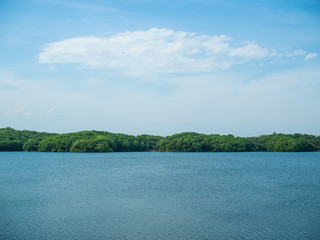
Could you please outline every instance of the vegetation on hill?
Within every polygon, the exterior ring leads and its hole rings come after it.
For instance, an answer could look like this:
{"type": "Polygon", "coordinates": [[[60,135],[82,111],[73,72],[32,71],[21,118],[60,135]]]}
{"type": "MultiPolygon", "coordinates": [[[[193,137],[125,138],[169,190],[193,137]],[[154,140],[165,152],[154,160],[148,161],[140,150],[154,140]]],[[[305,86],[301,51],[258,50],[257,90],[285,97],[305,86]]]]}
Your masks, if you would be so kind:
{"type": "Polygon", "coordinates": [[[24,130],[16,130],[12,128],[8,127],[0,129],[0,151],[23,151],[25,147],[29,150],[32,151],[38,151],[37,147],[40,142],[44,139],[50,136],[56,135],[56,134],[40,132],[24,130]]]}
{"type": "Polygon", "coordinates": [[[129,135],[98,131],[82,131],[82,132],[62,134],[57,135],[46,138],[39,143],[38,147],[38,151],[47,152],[121,152],[144,151],[152,151],[157,143],[161,138],[160,136],[140,135],[136,137],[129,135]]]}
{"type": "Polygon", "coordinates": [[[52,152],[122,152],[145,151],[174,152],[249,152],[253,151],[286,152],[320,151],[320,136],[309,135],[305,134],[278,134],[264,135],[257,137],[235,137],[232,135],[220,135],[214,134],[208,135],[191,132],[180,133],[165,137],[149,135],[140,135],[136,136],[100,131],[84,131],[62,134],[46,133],[24,130],[16,130],[9,127],[0,129],[0,151],[29,151],[52,152]]]}
{"type": "Polygon", "coordinates": [[[218,134],[209,135],[194,133],[181,133],[166,137],[160,140],[155,149],[157,151],[184,152],[246,152],[257,151],[280,152],[290,152],[313,151],[320,151],[320,137],[304,134],[280,134],[264,135],[257,137],[235,137],[232,135],[216,135],[218,134]]]}

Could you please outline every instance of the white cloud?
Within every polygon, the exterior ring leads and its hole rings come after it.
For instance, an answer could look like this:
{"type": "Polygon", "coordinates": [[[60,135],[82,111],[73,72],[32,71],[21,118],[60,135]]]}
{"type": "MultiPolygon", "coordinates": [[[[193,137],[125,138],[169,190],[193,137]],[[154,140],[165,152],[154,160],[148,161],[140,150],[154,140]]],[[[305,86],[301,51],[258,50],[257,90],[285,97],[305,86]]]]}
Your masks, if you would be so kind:
{"type": "Polygon", "coordinates": [[[306,61],[312,59],[312,58],[316,58],[318,54],[316,53],[309,53],[306,51],[302,49],[297,49],[299,50],[296,50],[292,52],[286,54],[287,57],[293,57],[300,56],[304,57],[304,61],[305,59],[306,61]]]}
{"type": "Polygon", "coordinates": [[[305,60],[310,60],[308,59],[316,58],[317,57],[317,53],[310,53],[305,56],[305,60]]]}
{"type": "Polygon", "coordinates": [[[81,37],[68,39],[61,41],[48,44],[39,55],[39,63],[76,63],[89,68],[97,68],[118,69],[127,74],[134,74],[139,75],[161,73],[192,73],[213,72],[222,69],[228,68],[235,64],[239,64],[254,59],[263,59],[270,55],[268,50],[254,43],[249,43],[240,47],[233,47],[233,45],[239,46],[239,44],[233,44],[230,37],[224,35],[218,36],[197,35],[194,33],[190,33],[166,29],[153,28],[146,31],[129,31],[106,37],[81,37]]]}
{"type": "Polygon", "coordinates": [[[235,57],[240,57],[248,59],[261,59],[266,57],[269,55],[269,51],[265,48],[263,48],[255,44],[253,44],[251,43],[243,47],[232,49],[230,52],[230,56],[235,57]]]}
{"type": "Polygon", "coordinates": [[[296,50],[292,52],[286,54],[287,57],[291,57],[304,55],[308,54],[306,53],[308,52],[302,49],[297,49],[299,50],[296,50]]]}

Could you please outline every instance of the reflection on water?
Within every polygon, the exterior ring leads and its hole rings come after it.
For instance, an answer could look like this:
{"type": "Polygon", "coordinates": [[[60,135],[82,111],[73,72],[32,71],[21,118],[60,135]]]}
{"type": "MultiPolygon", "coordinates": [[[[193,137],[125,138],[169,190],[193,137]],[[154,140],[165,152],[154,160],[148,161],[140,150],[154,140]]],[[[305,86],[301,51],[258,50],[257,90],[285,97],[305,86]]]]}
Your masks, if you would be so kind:
{"type": "Polygon", "coordinates": [[[97,154],[47,153],[12,153],[1,152],[0,157],[0,239],[319,239],[320,233],[320,153],[119,153],[97,154]]]}

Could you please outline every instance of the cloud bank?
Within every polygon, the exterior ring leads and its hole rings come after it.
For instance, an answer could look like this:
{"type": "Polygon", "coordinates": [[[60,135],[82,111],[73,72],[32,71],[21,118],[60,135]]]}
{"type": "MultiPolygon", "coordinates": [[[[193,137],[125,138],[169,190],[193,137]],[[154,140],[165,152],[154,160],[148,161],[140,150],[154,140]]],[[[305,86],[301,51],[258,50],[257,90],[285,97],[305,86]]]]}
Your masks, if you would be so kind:
{"type": "MultiPolygon", "coordinates": [[[[128,82],[115,81],[114,86],[110,89],[109,82],[103,81],[81,80],[77,90],[70,91],[69,87],[61,85],[58,81],[53,81],[41,79],[31,81],[6,74],[0,72],[0,84],[9,84],[15,87],[20,87],[9,91],[0,87],[0,101],[7,103],[0,105],[0,118],[2,126],[10,126],[22,129],[37,129],[41,131],[58,132],[78,131],[87,129],[104,130],[136,135],[141,133],[160,135],[170,135],[178,132],[193,131],[206,133],[233,134],[241,136],[252,136],[271,133],[275,131],[289,133],[299,132],[319,135],[320,112],[316,110],[316,104],[320,102],[320,88],[319,83],[320,69],[300,68],[272,73],[246,81],[239,81],[239,75],[235,73],[219,72],[197,76],[195,81],[195,76],[171,76],[166,80],[175,86],[170,93],[147,89],[138,89],[128,82]]],[[[151,85],[155,82],[145,81],[145,84],[151,85]]]]}
{"type": "Polygon", "coordinates": [[[165,29],[153,28],[146,31],[129,31],[106,37],[84,37],[72,38],[48,44],[46,46],[39,55],[39,63],[75,63],[88,68],[107,69],[120,69],[124,73],[141,75],[145,74],[166,73],[196,73],[213,72],[231,67],[236,64],[242,64],[252,60],[265,60],[275,55],[274,52],[260,46],[253,42],[239,43],[235,42],[229,37],[224,35],[218,36],[197,35],[194,33],[190,33],[165,29]]]}

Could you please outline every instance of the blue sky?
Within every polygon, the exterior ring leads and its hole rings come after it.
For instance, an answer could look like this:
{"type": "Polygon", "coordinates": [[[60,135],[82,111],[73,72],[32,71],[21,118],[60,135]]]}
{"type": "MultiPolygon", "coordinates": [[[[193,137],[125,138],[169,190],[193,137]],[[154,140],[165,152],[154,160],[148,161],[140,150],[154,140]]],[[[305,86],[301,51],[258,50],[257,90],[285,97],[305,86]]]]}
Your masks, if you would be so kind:
{"type": "Polygon", "coordinates": [[[61,133],[92,129],[131,134],[143,134],[166,135],[187,131],[194,131],[202,133],[233,134],[237,136],[256,136],[275,132],[290,133],[298,132],[320,135],[320,60],[320,2],[309,0],[257,1],[173,0],[126,0],[110,1],[94,0],[90,1],[60,0],[1,0],[0,5],[0,127],[10,126],[17,129],[26,129],[61,133]]]}

